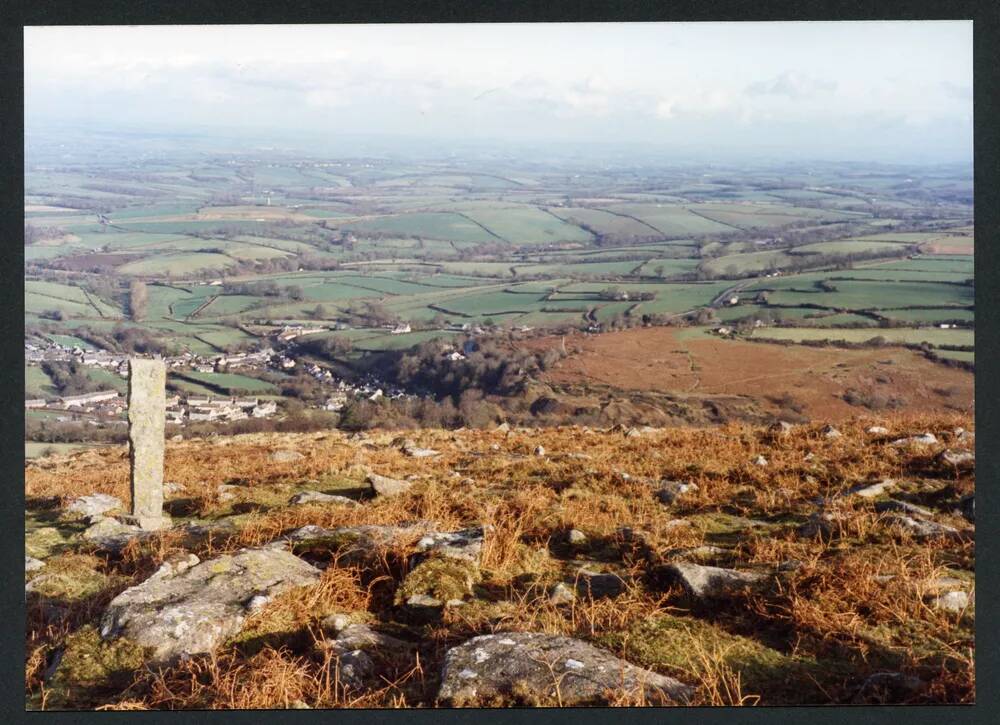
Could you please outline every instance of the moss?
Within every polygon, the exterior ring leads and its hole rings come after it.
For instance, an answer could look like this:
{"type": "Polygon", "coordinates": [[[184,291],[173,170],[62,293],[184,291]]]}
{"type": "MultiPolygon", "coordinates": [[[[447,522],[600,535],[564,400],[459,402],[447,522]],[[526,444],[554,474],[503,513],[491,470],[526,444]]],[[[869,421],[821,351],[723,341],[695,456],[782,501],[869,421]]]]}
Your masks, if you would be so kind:
{"type": "Polygon", "coordinates": [[[36,520],[29,520],[26,515],[25,546],[25,553],[38,559],[44,559],[67,548],[75,535],[82,531],[84,527],[77,525],[60,524],[60,526],[38,525],[43,522],[36,520]]]}
{"type": "Polygon", "coordinates": [[[101,564],[101,560],[92,555],[80,554],[65,554],[48,559],[44,568],[32,573],[30,581],[36,582],[32,585],[32,591],[48,599],[59,599],[69,601],[76,601],[88,598],[102,591],[113,583],[113,579],[97,569],[101,564]]]}
{"type": "Polygon", "coordinates": [[[848,663],[818,662],[814,658],[787,655],[750,638],[731,634],[712,624],[699,620],[663,615],[637,624],[627,631],[603,637],[604,645],[617,649],[624,645],[627,659],[637,664],[689,679],[706,673],[711,662],[721,662],[740,674],[744,694],[760,695],[764,704],[796,704],[830,702],[817,683],[825,680],[832,683],[851,674],[848,663]]]}
{"type": "Polygon", "coordinates": [[[473,586],[483,579],[477,564],[468,560],[446,557],[431,557],[422,562],[409,572],[397,590],[394,603],[401,605],[414,595],[428,595],[443,603],[455,599],[463,599],[473,593],[473,586]]]}
{"type": "Polygon", "coordinates": [[[94,697],[100,696],[110,691],[120,691],[130,684],[136,671],[142,668],[150,650],[123,638],[104,642],[94,627],[87,625],[68,637],[65,642],[65,648],[51,685],[53,704],[77,708],[84,706],[94,697]]]}

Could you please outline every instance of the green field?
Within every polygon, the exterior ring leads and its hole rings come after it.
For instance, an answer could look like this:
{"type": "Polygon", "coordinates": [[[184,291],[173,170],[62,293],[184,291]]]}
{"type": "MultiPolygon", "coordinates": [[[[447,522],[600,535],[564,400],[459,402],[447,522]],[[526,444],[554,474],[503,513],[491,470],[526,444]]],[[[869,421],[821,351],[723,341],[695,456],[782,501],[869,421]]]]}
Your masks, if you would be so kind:
{"type": "Polygon", "coordinates": [[[244,375],[232,373],[205,373],[193,371],[187,371],[183,373],[173,373],[174,377],[189,380],[208,389],[215,389],[219,392],[247,391],[253,393],[271,393],[277,390],[271,383],[244,375]]]}
{"type": "Polygon", "coordinates": [[[196,253],[192,254],[167,254],[128,263],[117,268],[117,273],[125,275],[162,275],[169,273],[173,276],[181,276],[207,270],[221,270],[237,265],[237,260],[222,254],[214,253],[196,253]]]}
{"type": "Polygon", "coordinates": [[[753,334],[754,338],[797,341],[831,339],[853,342],[863,342],[875,337],[881,337],[892,343],[918,344],[926,342],[933,346],[947,345],[952,346],[974,346],[974,332],[970,330],[953,329],[953,330],[905,328],[857,329],[772,328],[757,329],[753,334]]]}
{"type": "Polygon", "coordinates": [[[863,309],[898,308],[916,306],[966,306],[974,303],[974,289],[968,286],[935,282],[897,282],[846,280],[835,280],[830,283],[836,288],[836,292],[814,291],[778,291],[770,294],[769,301],[773,304],[796,305],[806,303],[838,308],[863,309]]]}
{"type": "Polygon", "coordinates": [[[726,234],[734,231],[734,227],[705,217],[684,207],[665,204],[623,204],[601,208],[607,211],[633,217],[668,237],[684,237],[692,235],[715,234],[726,234]]]}
{"type": "Polygon", "coordinates": [[[25,395],[29,398],[45,398],[57,395],[57,393],[50,377],[38,366],[25,364],[24,368],[25,382],[25,395]]]}
{"type": "Polygon", "coordinates": [[[500,238],[515,245],[566,242],[590,243],[594,238],[592,234],[573,224],[568,223],[551,214],[533,207],[513,207],[500,209],[478,209],[464,212],[467,217],[472,219],[500,238]]]}
{"type": "Polygon", "coordinates": [[[337,228],[353,231],[359,235],[385,234],[390,235],[410,235],[470,244],[502,241],[496,236],[470,220],[456,213],[444,212],[417,212],[403,215],[386,216],[341,224],[337,228]]]}

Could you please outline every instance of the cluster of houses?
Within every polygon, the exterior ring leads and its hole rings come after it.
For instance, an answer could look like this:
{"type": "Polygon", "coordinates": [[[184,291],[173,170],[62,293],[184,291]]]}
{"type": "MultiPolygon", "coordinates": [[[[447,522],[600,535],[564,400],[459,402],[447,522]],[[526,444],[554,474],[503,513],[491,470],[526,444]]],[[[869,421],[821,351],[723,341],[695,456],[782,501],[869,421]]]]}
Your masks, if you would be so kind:
{"type": "Polygon", "coordinates": [[[182,425],[186,422],[206,422],[221,421],[225,422],[253,418],[269,418],[277,413],[277,404],[273,401],[262,401],[255,397],[237,398],[202,396],[187,396],[186,405],[181,404],[178,396],[173,396],[167,403],[166,413],[167,422],[182,425]]]}
{"type": "Polygon", "coordinates": [[[124,397],[114,390],[106,390],[82,394],[62,396],[50,402],[43,399],[25,399],[25,409],[38,409],[47,407],[67,410],[105,417],[115,417],[124,411],[125,403],[124,397]]]}

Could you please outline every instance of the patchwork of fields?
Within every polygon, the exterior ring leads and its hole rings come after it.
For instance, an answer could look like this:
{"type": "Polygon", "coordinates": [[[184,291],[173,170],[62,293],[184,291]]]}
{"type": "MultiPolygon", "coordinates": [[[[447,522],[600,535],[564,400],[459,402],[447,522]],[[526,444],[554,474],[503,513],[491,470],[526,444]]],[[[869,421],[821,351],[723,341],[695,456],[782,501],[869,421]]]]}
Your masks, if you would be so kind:
{"type": "MultiPolygon", "coordinates": [[[[832,166],[819,177],[782,173],[786,189],[764,171],[750,172],[744,181],[710,181],[684,170],[664,170],[637,189],[635,176],[611,171],[558,174],[503,164],[474,172],[415,163],[217,160],[195,155],[173,163],[155,162],[139,175],[111,157],[104,167],[30,167],[26,177],[25,222],[42,230],[26,249],[26,325],[53,337],[86,345],[87,330],[107,335],[122,326],[138,327],[204,356],[259,342],[248,326],[297,322],[332,328],[327,335],[351,341],[353,354],[403,347],[451,333],[462,325],[527,327],[615,325],[668,321],[706,307],[715,307],[708,324],[738,324],[756,319],[768,326],[754,335],[783,341],[870,339],[875,326],[884,340],[972,348],[974,339],[973,237],[970,208],[942,203],[934,216],[921,217],[922,202],[878,176],[871,184],[832,166]],[[134,319],[126,285],[140,279],[148,285],[144,316],[134,319]],[[413,332],[390,336],[385,326],[408,323],[413,332]],[[729,292],[741,297],[738,306],[721,304],[729,292]]],[[[928,177],[924,191],[952,193],[966,182],[946,175],[928,177]]],[[[48,384],[31,370],[27,387],[37,392],[48,384]]],[[[965,359],[965,350],[949,350],[954,359],[965,359]]]]}

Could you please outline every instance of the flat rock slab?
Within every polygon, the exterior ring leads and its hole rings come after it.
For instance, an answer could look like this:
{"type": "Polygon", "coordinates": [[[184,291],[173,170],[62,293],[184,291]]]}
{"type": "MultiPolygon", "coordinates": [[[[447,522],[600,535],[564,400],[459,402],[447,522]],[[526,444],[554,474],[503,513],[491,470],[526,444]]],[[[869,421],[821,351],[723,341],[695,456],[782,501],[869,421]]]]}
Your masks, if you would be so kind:
{"type": "Polygon", "coordinates": [[[81,534],[83,538],[108,551],[121,551],[132,539],[150,536],[153,532],[145,530],[138,526],[133,524],[124,523],[112,517],[101,517],[81,534]]]}
{"type": "Polygon", "coordinates": [[[874,498],[896,488],[896,482],[890,479],[886,479],[880,482],[869,484],[862,484],[853,487],[847,491],[847,494],[859,496],[865,498],[874,498]]]}
{"type": "Polygon", "coordinates": [[[415,484],[411,481],[401,480],[388,477],[373,473],[369,473],[366,477],[366,481],[375,495],[383,497],[394,496],[408,491],[415,484]]]}
{"type": "Polygon", "coordinates": [[[338,495],[333,495],[311,490],[307,490],[296,494],[290,498],[289,503],[293,505],[314,503],[335,504],[354,506],[359,504],[351,498],[338,495]]]}
{"type": "Polygon", "coordinates": [[[725,598],[745,589],[760,587],[768,578],[764,573],[734,570],[685,562],[677,562],[667,567],[667,573],[680,583],[689,594],[697,599],[702,600],[725,598]]]}
{"type": "Polygon", "coordinates": [[[920,435],[905,437],[892,441],[891,445],[896,446],[923,445],[933,445],[938,443],[938,440],[934,434],[928,432],[920,435]]]}
{"type": "Polygon", "coordinates": [[[35,571],[44,567],[45,563],[42,561],[31,556],[25,555],[25,572],[35,571]]]}
{"type": "Polygon", "coordinates": [[[582,597],[594,599],[616,597],[626,590],[626,581],[615,573],[600,573],[582,569],[577,572],[575,584],[577,592],[582,597]]]}
{"type": "Polygon", "coordinates": [[[403,453],[411,457],[419,458],[432,457],[440,455],[440,452],[436,450],[428,448],[424,448],[413,445],[405,445],[402,449],[403,453]]]}
{"type": "Polygon", "coordinates": [[[111,511],[122,509],[122,501],[116,497],[110,495],[98,493],[84,496],[74,499],[66,508],[67,513],[74,514],[84,517],[96,517],[111,511]]]}
{"type": "Polygon", "coordinates": [[[281,463],[294,462],[302,460],[306,457],[302,454],[293,450],[278,450],[271,453],[269,457],[270,461],[281,463]]]}
{"type": "Polygon", "coordinates": [[[923,516],[932,516],[933,512],[929,509],[909,502],[892,499],[876,503],[875,508],[877,513],[898,512],[910,515],[923,516]]]}
{"type": "Polygon", "coordinates": [[[959,536],[959,531],[953,527],[947,525],[902,514],[893,514],[886,517],[888,523],[895,524],[908,531],[916,538],[921,539],[940,537],[946,537],[950,538],[959,536]]]}
{"type": "Polygon", "coordinates": [[[456,706],[485,704],[496,698],[504,698],[531,693],[548,702],[567,706],[605,703],[617,695],[642,693],[652,703],[685,702],[694,694],[692,688],[672,678],[636,666],[588,643],[568,637],[537,633],[500,633],[476,637],[446,652],[438,701],[456,706]]]}
{"type": "Polygon", "coordinates": [[[973,468],[975,465],[975,453],[971,451],[967,451],[948,449],[938,454],[937,459],[942,465],[949,466],[956,468],[973,468]]]}
{"type": "Polygon", "coordinates": [[[103,638],[126,637],[140,645],[152,648],[151,662],[167,663],[183,657],[210,652],[241,629],[247,614],[271,597],[290,588],[315,583],[322,572],[292,554],[277,548],[242,549],[237,553],[202,562],[193,557],[175,564],[166,563],[147,580],[124,591],[112,600],[102,617],[100,629],[103,638]]]}
{"type": "Polygon", "coordinates": [[[409,540],[415,540],[433,531],[432,525],[425,522],[418,522],[410,525],[392,526],[366,525],[337,527],[330,529],[314,525],[308,525],[295,530],[285,535],[282,540],[298,550],[322,548],[338,551],[345,561],[351,563],[363,563],[378,559],[381,550],[409,540]]]}
{"type": "Polygon", "coordinates": [[[430,533],[420,539],[415,546],[418,552],[439,556],[462,559],[479,562],[484,538],[484,527],[475,527],[469,529],[453,532],[436,532],[430,533]]]}

